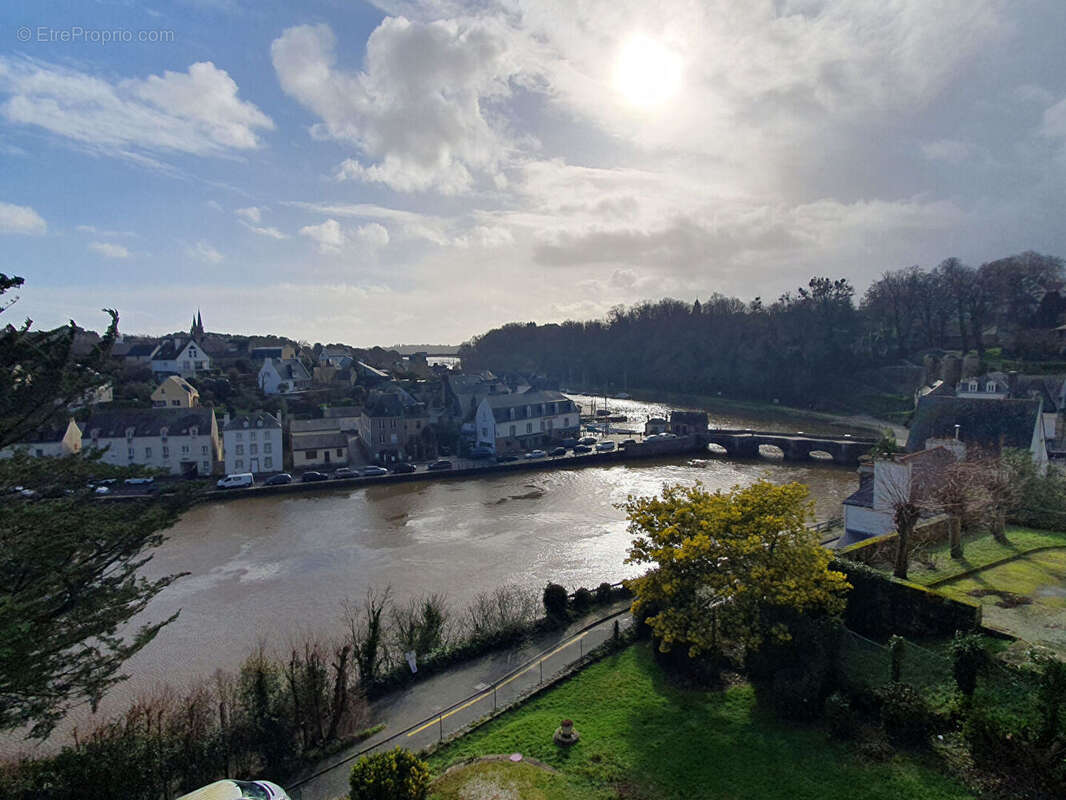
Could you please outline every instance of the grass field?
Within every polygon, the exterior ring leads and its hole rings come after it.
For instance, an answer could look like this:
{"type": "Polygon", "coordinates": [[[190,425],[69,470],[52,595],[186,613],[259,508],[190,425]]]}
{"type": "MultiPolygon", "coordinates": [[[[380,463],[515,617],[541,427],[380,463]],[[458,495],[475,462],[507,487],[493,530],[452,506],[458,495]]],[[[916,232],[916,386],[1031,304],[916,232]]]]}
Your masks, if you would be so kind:
{"type": "Polygon", "coordinates": [[[964,558],[956,560],[950,557],[949,545],[946,541],[931,548],[912,562],[908,577],[913,582],[923,585],[936,584],[968,571],[986,566],[1040,547],[1057,546],[1066,547],[1066,533],[1054,531],[1043,531],[1010,526],[1007,530],[1008,545],[999,544],[990,534],[982,534],[964,539],[964,558]],[[926,562],[931,562],[931,568],[926,562]]]}
{"type": "Polygon", "coordinates": [[[639,644],[593,665],[568,681],[460,739],[431,757],[435,775],[456,761],[486,754],[520,752],[558,768],[560,775],[526,771],[509,784],[507,764],[469,771],[470,782],[452,775],[430,795],[437,800],[455,800],[494,796],[511,800],[658,800],[662,798],[724,800],[851,800],[859,796],[875,800],[972,798],[971,793],[938,770],[935,761],[899,755],[884,763],[865,763],[851,746],[830,741],[822,729],[784,724],[756,706],[753,690],[746,684],[715,692],[684,690],[674,687],[654,661],[648,644],[639,644]],[[554,729],[569,716],[582,737],[571,749],[561,749],[551,741],[554,729]]]}

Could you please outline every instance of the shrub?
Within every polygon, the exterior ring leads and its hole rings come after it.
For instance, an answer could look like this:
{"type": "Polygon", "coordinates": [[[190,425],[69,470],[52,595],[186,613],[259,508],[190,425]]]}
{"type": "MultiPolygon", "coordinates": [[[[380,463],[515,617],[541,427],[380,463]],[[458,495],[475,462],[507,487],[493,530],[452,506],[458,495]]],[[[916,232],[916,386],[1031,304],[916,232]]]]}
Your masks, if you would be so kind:
{"type": "Polygon", "coordinates": [[[607,582],[603,582],[596,588],[595,595],[596,602],[600,604],[606,604],[610,602],[613,592],[613,588],[611,584],[607,582]]]}
{"type": "Polygon", "coordinates": [[[802,667],[796,667],[777,671],[774,676],[772,684],[772,702],[775,714],[782,719],[798,721],[808,721],[819,718],[822,710],[821,699],[821,677],[802,667]]]}
{"type": "Polygon", "coordinates": [[[398,747],[390,751],[362,757],[353,767],[350,776],[350,800],[423,800],[427,796],[430,777],[429,765],[404,749],[398,747]]]}
{"type": "Polygon", "coordinates": [[[839,692],[834,692],[827,697],[824,704],[824,713],[826,724],[831,735],[841,739],[848,739],[852,737],[856,727],[854,713],[852,709],[851,702],[847,696],[839,692]]]}
{"type": "Polygon", "coordinates": [[[906,746],[919,746],[927,741],[931,724],[931,714],[925,702],[918,692],[909,684],[897,682],[891,682],[880,689],[878,693],[882,703],[881,718],[887,738],[894,744],[906,746]]]}
{"type": "Polygon", "coordinates": [[[588,611],[593,602],[593,596],[591,591],[584,587],[580,587],[575,592],[572,601],[572,606],[575,613],[582,614],[588,611]]]}
{"type": "Polygon", "coordinates": [[[549,582],[545,588],[543,594],[543,605],[548,616],[559,621],[567,616],[569,599],[566,590],[562,585],[549,582]]]}
{"type": "Polygon", "coordinates": [[[951,644],[951,650],[953,661],[953,672],[956,684],[960,692],[967,697],[972,697],[976,687],[978,674],[986,663],[986,654],[979,637],[972,634],[961,634],[956,634],[951,644]]]}

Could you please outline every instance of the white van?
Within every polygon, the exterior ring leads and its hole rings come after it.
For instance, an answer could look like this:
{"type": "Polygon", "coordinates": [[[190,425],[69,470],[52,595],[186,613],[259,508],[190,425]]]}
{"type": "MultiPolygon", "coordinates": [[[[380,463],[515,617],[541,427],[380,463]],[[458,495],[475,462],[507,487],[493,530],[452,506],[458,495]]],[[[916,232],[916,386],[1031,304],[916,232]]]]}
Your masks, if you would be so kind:
{"type": "Polygon", "coordinates": [[[223,478],[217,481],[217,486],[219,489],[244,488],[252,486],[254,482],[254,478],[252,473],[236,473],[227,475],[223,478]]]}

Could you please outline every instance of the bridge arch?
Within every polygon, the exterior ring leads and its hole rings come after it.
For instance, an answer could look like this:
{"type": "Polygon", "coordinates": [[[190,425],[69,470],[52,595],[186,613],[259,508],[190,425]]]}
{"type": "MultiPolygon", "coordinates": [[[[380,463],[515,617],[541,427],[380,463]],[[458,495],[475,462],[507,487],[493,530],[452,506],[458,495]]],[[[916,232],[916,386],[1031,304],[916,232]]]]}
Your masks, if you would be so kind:
{"type": "Polygon", "coordinates": [[[786,455],[785,451],[779,446],[775,444],[769,444],[763,443],[758,446],[758,452],[761,457],[776,460],[784,460],[786,455]]]}

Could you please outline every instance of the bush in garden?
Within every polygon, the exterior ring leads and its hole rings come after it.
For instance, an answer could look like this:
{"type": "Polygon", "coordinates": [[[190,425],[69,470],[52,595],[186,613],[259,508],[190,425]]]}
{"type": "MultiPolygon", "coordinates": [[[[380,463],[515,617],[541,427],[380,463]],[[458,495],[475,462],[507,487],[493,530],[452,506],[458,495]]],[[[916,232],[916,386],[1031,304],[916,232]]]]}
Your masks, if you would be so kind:
{"type": "Polygon", "coordinates": [[[565,587],[559,584],[549,582],[545,588],[543,594],[543,604],[548,617],[558,620],[566,618],[568,611],[568,607],[569,599],[565,587]]]}
{"type": "Polygon", "coordinates": [[[398,747],[390,751],[362,757],[353,766],[350,776],[350,800],[424,800],[428,792],[430,773],[428,765],[405,749],[398,747]]]}
{"type": "Polygon", "coordinates": [[[951,651],[953,662],[953,672],[956,684],[960,692],[967,697],[972,697],[976,687],[978,674],[985,665],[987,657],[980,638],[972,634],[957,634],[951,644],[951,651]]]}
{"type": "Polygon", "coordinates": [[[602,604],[607,604],[611,599],[613,591],[613,588],[611,584],[607,582],[602,582],[597,588],[595,592],[595,598],[597,603],[602,604]]]}
{"type": "Polygon", "coordinates": [[[578,614],[582,614],[588,611],[593,602],[593,596],[591,591],[584,587],[580,587],[575,592],[572,601],[573,610],[578,614]]]}
{"type": "Polygon", "coordinates": [[[909,683],[891,682],[880,689],[878,693],[882,703],[881,718],[887,738],[894,744],[906,746],[917,746],[925,744],[928,740],[931,724],[931,713],[921,695],[909,683]]]}
{"type": "Polygon", "coordinates": [[[847,739],[853,737],[856,727],[855,718],[850,699],[844,694],[840,692],[834,692],[826,698],[824,705],[824,715],[827,727],[832,736],[842,739],[847,739]]]}

